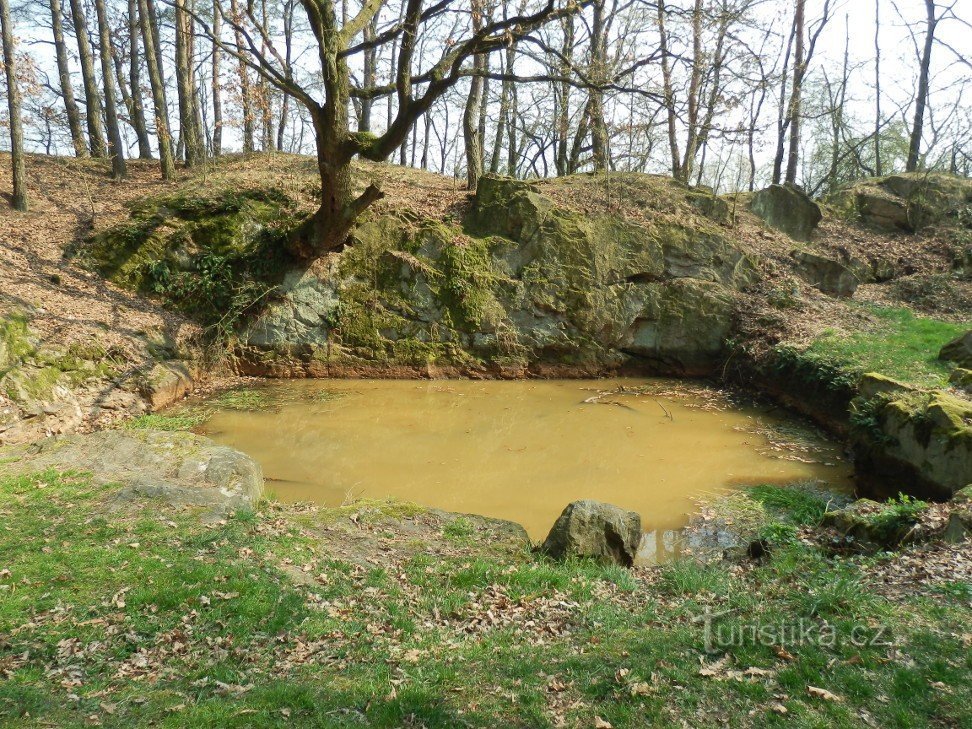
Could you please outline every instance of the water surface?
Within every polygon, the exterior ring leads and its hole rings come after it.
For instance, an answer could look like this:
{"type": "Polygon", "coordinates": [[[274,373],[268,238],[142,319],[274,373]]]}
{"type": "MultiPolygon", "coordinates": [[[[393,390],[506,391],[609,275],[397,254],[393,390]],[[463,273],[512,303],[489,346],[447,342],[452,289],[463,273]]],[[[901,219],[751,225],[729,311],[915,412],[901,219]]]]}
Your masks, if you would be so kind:
{"type": "Polygon", "coordinates": [[[684,525],[700,498],[743,484],[766,483],[784,484],[813,478],[846,489],[851,471],[837,447],[777,410],[730,403],[723,395],[705,387],[663,380],[620,379],[588,381],[348,381],[309,380],[272,383],[263,391],[272,408],[252,411],[219,408],[201,430],[213,439],[246,452],[262,464],[270,489],[283,501],[311,501],[333,506],[357,499],[396,498],[443,509],[509,519],[523,524],[535,541],[543,538],[565,505],[575,499],[594,498],[640,512],[646,533],[656,532],[659,551],[671,538],[664,533],[684,525]],[[629,392],[647,387],[645,394],[599,394],[623,387],[629,392]]]}

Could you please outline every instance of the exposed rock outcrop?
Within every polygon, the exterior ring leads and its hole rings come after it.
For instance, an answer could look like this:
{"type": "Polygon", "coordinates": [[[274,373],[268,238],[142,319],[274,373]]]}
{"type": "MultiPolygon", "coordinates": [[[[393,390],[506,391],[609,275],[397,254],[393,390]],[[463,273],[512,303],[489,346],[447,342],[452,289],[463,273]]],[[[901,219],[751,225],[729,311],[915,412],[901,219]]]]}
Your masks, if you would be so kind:
{"type": "Polygon", "coordinates": [[[90,472],[96,481],[103,483],[120,483],[124,487],[113,497],[126,500],[158,499],[175,506],[200,506],[219,513],[252,505],[261,498],[264,482],[261,468],[252,458],[229,447],[217,445],[207,438],[189,433],[145,431],[105,431],[84,435],[71,435],[43,440],[33,444],[0,448],[0,459],[10,471],[77,470],[90,472]]]}
{"type": "Polygon", "coordinates": [[[808,241],[823,217],[820,207],[803,191],[795,186],[774,184],[753,194],[749,208],[769,225],[783,232],[798,241],[808,241]]]}
{"type": "Polygon", "coordinates": [[[824,293],[840,298],[851,298],[859,285],[859,281],[856,275],[846,266],[838,261],[807,251],[794,251],[792,255],[796,262],[796,272],[809,283],[824,293]]]}
{"type": "MultiPolygon", "coordinates": [[[[521,369],[548,364],[595,372],[612,369],[631,359],[669,373],[696,375],[711,373],[723,357],[732,326],[736,292],[756,278],[755,266],[713,224],[697,218],[688,223],[668,218],[634,222],[609,214],[583,214],[546,196],[541,185],[486,175],[480,182],[473,207],[463,222],[440,222],[405,213],[374,215],[356,229],[354,245],[305,272],[289,272],[278,289],[279,295],[250,328],[246,336],[251,371],[280,373],[290,366],[303,373],[324,374],[355,366],[432,366],[521,369]]],[[[686,217],[693,206],[682,193],[686,217]]]]}
{"type": "Polygon", "coordinates": [[[972,369],[972,329],[942,347],[939,356],[940,359],[953,362],[963,368],[972,369]]]}
{"type": "Polygon", "coordinates": [[[929,498],[947,499],[972,481],[972,403],[941,391],[910,390],[906,392],[892,391],[855,401],[857,431],[855,453],[857,472],[873,484],[885,484],[902,491],[910,484],[910,491],[929,498]]]}
{"type": "Polygon", "coordinates": [[[844,214],[858,218],[868,225],[884,230],[913,232],[959,214],[972,200],[972,182],[966,179],[938,173],[909,173],[860,181],[832,195],[827,201],[844,214]]]}
{"type": "Polygon", "coordinates": [[[630,567],[636,558],[641,536],[641,520],[638,514],[612,505],[590,500],[583,500],[570,503],[558,518],[540,549],[555,559],[563,559],[570,556],[595,558],[608,562],[630,567]]]}

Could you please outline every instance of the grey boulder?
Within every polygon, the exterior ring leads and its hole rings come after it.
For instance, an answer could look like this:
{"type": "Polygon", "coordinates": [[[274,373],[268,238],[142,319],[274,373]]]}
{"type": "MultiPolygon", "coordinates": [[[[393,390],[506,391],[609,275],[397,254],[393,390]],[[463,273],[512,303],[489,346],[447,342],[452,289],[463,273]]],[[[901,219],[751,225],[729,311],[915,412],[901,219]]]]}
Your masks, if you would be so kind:
{"type": "Polygon", "coordinates": [[[592,500],[581,500],[570,503],[557,519],[541,548],[543,552],[556,559],[564,559],[571,556],[596,558],[604,562],[630,567],[634,562],[641,538],[641,520],[639,514],[608,504],[592,500]]]}

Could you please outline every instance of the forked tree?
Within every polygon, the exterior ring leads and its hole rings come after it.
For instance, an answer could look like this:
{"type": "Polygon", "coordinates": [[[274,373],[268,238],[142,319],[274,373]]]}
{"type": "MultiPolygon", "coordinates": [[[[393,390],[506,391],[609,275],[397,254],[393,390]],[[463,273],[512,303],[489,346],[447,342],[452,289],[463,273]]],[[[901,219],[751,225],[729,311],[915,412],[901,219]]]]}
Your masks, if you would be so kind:
{"type": "Polygon", "coordinates": [[[303,104],[312,120],[315,134],[317,163],[321,184],[320,206],[292,238],[292,252],[306,262],[345,245],[358,218],[384,195],[378,186],[370,184],[359,194],[354,189],[351,165],[355,157],[381,162],[402,145],[416,121],[460,79],[473,73],[469,60],[506,47],[549,22],[577,12],[586,4],[583,0],[542,0],[543,6],[501,20],[459,23],[435,58],[417,56],[417,41],[436,19],[471,17],[471,0],[404,0],[400,13],[397,7],[383,14],[391,0],[364,0],[354,13],[344,14],[333,0],[299,0],[313,37],[319,68],[314,68],[309,82],[299,81],[262,20],[258,3],[233,1],[228,8],[218,2],[218,9],[224,23],[232,27],[233,42],[215,36],[210,25],[197,16],[200,27],[211,40],[285,94],[303,104]],[[351,99],[373,100],[393,96],[396,107],[385,130],[379,134],[351,129],[351,99]],[[354,57],[393,47],[397,55],[393,78],[386,84],[363,85],[350,71],[354,57]],[[315,80],[320,80],[323,94],[317,94],[315,80]]]}

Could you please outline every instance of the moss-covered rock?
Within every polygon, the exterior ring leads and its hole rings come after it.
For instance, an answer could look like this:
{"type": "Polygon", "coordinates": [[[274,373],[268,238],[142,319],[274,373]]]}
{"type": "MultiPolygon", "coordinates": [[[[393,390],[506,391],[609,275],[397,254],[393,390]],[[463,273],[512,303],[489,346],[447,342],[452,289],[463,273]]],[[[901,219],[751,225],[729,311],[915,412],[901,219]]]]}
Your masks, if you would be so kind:
{"type": "Polygon", "coordinates": [[[963,368],[972,368],[972,329],[964,334],[956,338],[942,347],[939,356],[940,359],[953,362],[963,368]]]}
{"type": "Polygon", "coordinates": [[[750,209],[769,225],[785,233],[795,240],[808,241],[816,227],[822,219],[822,210],[805,192],[795,186],[774,184],[753,194],[750,200],[750,209]]]}
{"type": "Polygon", "coordinates": [[[200,185],[184,189],[177,193],[143,200],[133,205],[128,222],[100,231],[73,252],[81,261],[110,280],[126,288],[161,297],[206,324],[231,325],[248,312],[251,304],[264,298],[270,284],[275,283],[291,263],[282,241],[298,218],[293,200],[277,189],[206,187],[200,185]]]}
{"type": "Polygon", "coordinates": [[[855,408],[860,415],[855,452],[858,472],[898,490],[941,499],[949,498],[972,481],[972,402],[958,398],[943,391],[915,391],[905,393],[887,393],[855,401],[855,408]]]}
{"type": "MultiPolygon", "coordinates": [[[[305,371],[351,364],[389,366],[525,367],[538,362],[607,370],[632,357],[670,372],[701,374],[712,371],[722,354],[732,326],[735,291],[756,278],[755,267],[710,221],[631,221],[609,213],[583,214],[543,193],[539,185],[488,175],[481,179],[473,208],[463,223],[433,220],[405,211],[373,213],[355,230],[353,245],[307,272],[288,274],[273,301],[245,336],[253,358],[279,357],[302,361],[305,371]]],[[[682,193],[686,212],[693,209],[682,193]]]]}
{"type": "Polygon", "coordinates": [[[914,232],[930,225],[950,221],[961,226],[964,212],[972,202],[972,180],[939,173],[909,173],[869,179],[857,182],[831,196],[828,200],[834,210],[848,217],[860,219],[865,223],[884,230],[898,230],[914,232]]]}

